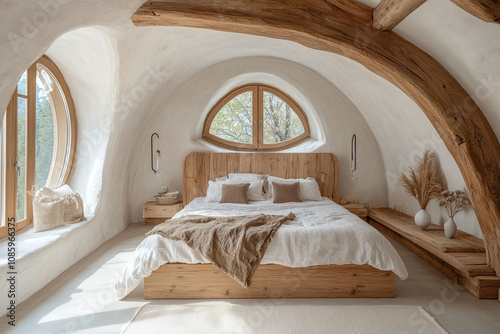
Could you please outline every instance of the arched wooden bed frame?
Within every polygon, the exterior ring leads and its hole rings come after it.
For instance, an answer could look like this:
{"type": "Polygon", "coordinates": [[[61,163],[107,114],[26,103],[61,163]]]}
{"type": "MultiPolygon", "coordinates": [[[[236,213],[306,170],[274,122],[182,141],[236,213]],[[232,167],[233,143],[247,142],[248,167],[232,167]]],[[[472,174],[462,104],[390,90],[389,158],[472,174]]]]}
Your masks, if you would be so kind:
{"type": "MultiPolygon", "coordinates": [[[[337,298],[356,297],[361,298],[395,297],[395,274],[390,271],[382,271],[367,265],[331,265],[295,268],[269,264],[259,266],[251,280],[250,286],[246,289],[234,280],[211,264],[184,264],[175,263],[163,265],[144,280],[144,299],[214,299],[237,298],[337,298]]],[[[286,178],[294,178],[313,177],[319,182],[321,194],[338,202],[339,194],[338,187],[339,179],[337,158],[333,154],[325,153],[192,153],[186,157],[184,167],[184,203],[187,204],[195,198],[206,196],[208,181],[232,173],[253,173],[266,174],[286,178]]]]}

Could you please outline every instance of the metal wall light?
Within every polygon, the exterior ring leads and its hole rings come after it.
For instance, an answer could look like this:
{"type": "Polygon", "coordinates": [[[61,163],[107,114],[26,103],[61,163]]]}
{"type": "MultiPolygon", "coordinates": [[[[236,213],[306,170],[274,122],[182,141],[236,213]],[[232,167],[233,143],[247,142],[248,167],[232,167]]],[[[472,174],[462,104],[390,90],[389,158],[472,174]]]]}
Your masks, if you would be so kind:
{"type": "Polygon", "coordinates": [[[351,165],[351,178],[354,179],[354,173],[357,169],[357,139],[356,134],[353,134],[351,138],[351,161],[350,159],[351,165]]]}
{"type": "Polygon", "coordinates": [[[151,168],[154,173],[158,178],[160,174],[160,162],[161,152],[159,148],[159,136],[156,132],[151,135],[151,148],[150,146],[151,152],[151,168]],[[155,135],[157,139],[156,150],[154,148],[154,139],[155,135]]]}

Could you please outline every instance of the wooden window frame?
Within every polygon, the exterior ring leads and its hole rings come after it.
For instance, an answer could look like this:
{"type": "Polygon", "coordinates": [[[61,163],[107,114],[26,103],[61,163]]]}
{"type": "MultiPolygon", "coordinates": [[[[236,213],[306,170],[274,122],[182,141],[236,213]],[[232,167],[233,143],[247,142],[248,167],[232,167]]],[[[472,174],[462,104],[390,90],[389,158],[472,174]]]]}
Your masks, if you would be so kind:
{"type": "Polygon", "coordinates": [[[4,211],[3,224],[0,228],[0,238],[6,237],[8,233],[7,228],[9,218],[16,217],[16,231],[20,230],[31,224],[33,219],[32,198],[27,194],[25,204],[25,219],[18,221],[16,216],[17,172],[15,163],[17,163],[17,127],[18,101],[19,97],[27,99],[26,144],[26,191],[31,190],[35,182],[36,132],[36,79],[37,65],[41,65],[47,69],[55,82],[58,86],[55,93],[49,95],[49,100],[53,114],[54,124],[54,154],[48,177],[48,186],[55,187],[65,183],[70,176],[76,144],[77,130],[76,115],[73,100],[69,89],[60,70],[48,56],[44,55],[27,69],[27,95],[18,93],[17,84],[13,95],[6,110],[5,147],[5,169],[4,174],[5,186],[4,211]],[[63,97],[60,93],[62,90],[63,97]]]}
{"type": "Polygon", "coordinates": [[[204,124],[202,138],[213,144],[224,148],[242,151],[269,151],[286,149],[296,145],[310,136],[310,130],[307,116],[303,110],[290,96],[278,89],[269,85],[257,84],[248,84],[234,89],[226,95],[211,109],[206,118],[204,124]],[[252,92],[253,111],[252,128],[253,142],[250,144],[237,143],[225,140],[210,133],[210,128],[213,120],[226,104],[236,97],[246,92],[252,92]],[[264,110],[264,104],[263,97],[265,91],[273,94],[281,99],[291,107],[302,123],[304,127],[304,133],[290,140],[281,143],[271,144],[264,144],[264,126],[263,122],[264,110]]]}

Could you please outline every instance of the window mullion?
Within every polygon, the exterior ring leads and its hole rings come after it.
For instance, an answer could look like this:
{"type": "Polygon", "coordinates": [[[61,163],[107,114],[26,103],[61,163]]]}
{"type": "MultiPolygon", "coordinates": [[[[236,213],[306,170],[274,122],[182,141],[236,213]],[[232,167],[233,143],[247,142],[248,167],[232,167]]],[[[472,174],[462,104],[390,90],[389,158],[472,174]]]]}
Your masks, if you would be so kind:
{"type": "MultiPolygon", "coordinates": [[[[27,77],[28,89],[27,116],[27,126],[26,149],[26,191],[31,190],[35,182],[35,176],[36,132],[36,63],[28,69],[27,77]]],[[[26,196],[26,220],[32,221],[33,214],[32,203],[32,196],[26,196]]]]}
{"type": "Polygon", "coordinates": [[[262,123],[263,117],[262,119],[263,96],[262,87],[260,86],[256,86],[255,91],[256,97],[254,107],[255,126],[254,130],[255,136],[254,136],[256,143],[256,149],[258,150],[261,148],[263,135],[262,130],[262,123]]]}

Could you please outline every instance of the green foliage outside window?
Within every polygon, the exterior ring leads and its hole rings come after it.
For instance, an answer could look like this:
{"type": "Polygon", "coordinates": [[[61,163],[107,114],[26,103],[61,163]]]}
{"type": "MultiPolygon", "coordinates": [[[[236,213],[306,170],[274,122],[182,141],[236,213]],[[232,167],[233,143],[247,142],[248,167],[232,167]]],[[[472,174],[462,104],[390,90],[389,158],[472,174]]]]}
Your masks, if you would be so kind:
{"type": "Polygon", "coordinates": [[[253,139],[252,134],[253,103],[252,92],[245,92],[230,101],[221,109],[213,120],[210,129],[210,133],[220,138],[233,142],[240,143],[251,144],[253,139]]]}
{"type": "MultiPolygon", "coordinates": [[[[222,139],[232,142],[246,144],[252,144],[253,138],[253,93],[250,91],[241,94],[229,101],[217,114],[212,121],[210,126],[209,133],[222,139]]],[[[294,110],[284,101],[279,97],[272,93],[265,91],[263,95],[263,130],[264,144],[275,144],[285,142],[299,136],[305,132],[304,126],[294,110]]]]}
{"type": "MultiPolygon", "coordinates": [[[[36,91],[36,129],[35,162],[35,184],[41,187],[45,186],[48,178],[53,158],[54,142],[54,122],[52,109],[47,92],[37,84],[36,91]]],[[[19,172],[17,180],[17,206],[16,214],[17,220],[21,220],[25,218],[26,189],[26,132],[27,100],[19,96],[18,101],[18,135],[17,139],[18,143],[18,152],[17,163],[19,167],[19,172]]],[[[26,87],[26,75],[24,75],[19,82],[18,87],[26,87]]],[[[20,89],[20,93],[25,92],[20,89]]]]}

